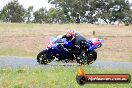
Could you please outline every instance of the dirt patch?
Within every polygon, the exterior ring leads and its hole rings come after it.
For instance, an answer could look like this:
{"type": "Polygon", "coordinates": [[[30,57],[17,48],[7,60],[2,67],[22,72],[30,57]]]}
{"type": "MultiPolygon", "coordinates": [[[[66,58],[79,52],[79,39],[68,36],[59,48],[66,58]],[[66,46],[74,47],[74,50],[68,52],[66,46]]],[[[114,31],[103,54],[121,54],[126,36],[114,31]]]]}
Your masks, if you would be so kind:
{"type": "Polygon", "coordinates": [[[132,42],[132,37],[127,37],[123,36],[125,37],[108,37],[106,38],[108,39],[104,38],[105,40],[104,44],[98,51],[99,55],[98,53],[98,57],[100,57],[105,60],[105,59],[108,60],[106,59],[113,60],[119,61],[117,60],[122,61],[128,61],[126,60],[132,61],[131,58],[132,60],[132,44],[131,46],[132,42]]]}

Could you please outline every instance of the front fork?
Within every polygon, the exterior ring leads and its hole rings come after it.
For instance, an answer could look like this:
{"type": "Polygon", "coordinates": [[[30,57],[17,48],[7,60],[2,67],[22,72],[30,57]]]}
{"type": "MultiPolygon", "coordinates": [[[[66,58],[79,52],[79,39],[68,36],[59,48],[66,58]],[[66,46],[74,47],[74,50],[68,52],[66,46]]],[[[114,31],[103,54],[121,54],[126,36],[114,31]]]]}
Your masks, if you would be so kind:
{"type": "Polygon", "coordinates": [[[95,61],[91,60],[88,60],[89,57],[87,56],[86,52],[89,52],[86,50],[82,50],[81,54],[80,54],[78,58],[77,56],[77,60],[79,61],[79,63],[83,65],[84,64],[88,64],[89,65],[93,63],[95,61]]]}

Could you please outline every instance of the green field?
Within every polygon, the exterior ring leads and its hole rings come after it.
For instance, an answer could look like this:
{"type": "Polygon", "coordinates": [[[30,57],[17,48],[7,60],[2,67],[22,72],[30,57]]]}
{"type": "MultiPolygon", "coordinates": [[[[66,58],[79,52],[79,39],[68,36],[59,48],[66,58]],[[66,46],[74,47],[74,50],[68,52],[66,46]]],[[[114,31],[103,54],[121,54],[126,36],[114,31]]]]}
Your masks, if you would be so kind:
{"type": "MultiPolygon", "coordinates": [[[[86,84],[82,86],[78,85],[75,78],[79,67],[75,66],[69,67],[61,67],[57,66],[59,67],[49,67],[31,68],[27,68],[29,67],[23,68],[1,68],[0,71],[0,88],[131,88],[132,86],[132,82],[128,84],[86,84]]],[[[132,71],[131,70],[111,69],[112,68],[107,69],[93,68],[84,66],[83,68],[85,69],[88,74],[120,74],[120,73],[124,74],[128,74],[132,75],[132,71]]]]}

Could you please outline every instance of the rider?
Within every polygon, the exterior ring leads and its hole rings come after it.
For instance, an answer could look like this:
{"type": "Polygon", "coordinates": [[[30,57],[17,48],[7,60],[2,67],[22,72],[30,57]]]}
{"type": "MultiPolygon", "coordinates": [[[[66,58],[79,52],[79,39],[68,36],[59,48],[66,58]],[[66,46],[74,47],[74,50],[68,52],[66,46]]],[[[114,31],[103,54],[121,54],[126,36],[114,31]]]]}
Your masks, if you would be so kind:
{"type": "Polygon", "coordinates": [[[86,41],[86,40],[83,36],[79,34],[74,32],[75,31],[69,31],[61,38],[66,38],[68,42],[72,43],[72,46],[70,47],[66,46],[65,45],[66,49],[71,49],[73,53],[76,53],[74,54],[79,55],[79,53],[80,53],[82,49],[81,48],[81,43],[82,41],[86,41]]]}
{"type": "Polygon", "coordinates": [[[74,51],[72,52],[76,51],[79,51],[80,49],[80,40],[83,40],[85,38],[83,37],[77,33],[76,33],[73,31],[69,31],[61,38],[66,38],[69,43],[71,43],[71,44],[70,48],[69,46],[65,46],[65,47],[70,49],[74,51]]]}
{"type": "Polygon", "coordinates": [[[74,31],[68,31],[65,35],[62,36],[58,36],[58,40],[59,38],[65,38],[66,39],[66,42],[64,44],[59,46],[59,48],[64,50],[62,53],[62,54],[64,54],[64,56],[66,56],[67,59],[68,59],[74,55],[71,53],[71,50],[74,50],[74,46],[75,46],[75,39],[76,39],[76,35],[74,31]],[[64,46],[64,47],[63,46],[64,46]],[[63,48],[62,47],[63,47],[63,48]]]}
{"type": "Polygon", "coordinates": [[[66,38],[69,43],[70,41],[73,45],[74,47],[75,43],[76,35],[74,31],[69,31],[61,38],[66,38]]]}
{"type": "Polygon", "coordinates": [[[72,42],[73,46],[71,47],[75,48],[79,47],[78,48],[81,46],[82,42],[82,41],[86,41],[86,38],[85,38],[81,35],[77,33],[76,33],[73,31],[69,31],[61,38],[65,38],[69,41],[67,42],[72,42]]]}
{"type": "MultiPolygon", "coordinates": [[[[66,56],[74,55],[73,56],[73,58],[75,54],[76,55],[78,60],[82,59],[81,58],[80,56],[82,55],[80,55],[83,49],[82,48],[82,41],[86,43],[87,45],[86,39],[87,38],[85,38],[81,35],[77,33],[76,33],[73,31],[69,31],[61,38],[66,38],[68,42],[71,42],[72,43],[72,47],[68,47],[65,45],[64,47],[67,49],[65,50],[67,54],[66,56]],[[68,52],[67,48],[68,50],[69,48],[72,52],[73,53],[68,52]]],[[[87,46],[86,45],[86,47],[87,47],[87,46]]]]}

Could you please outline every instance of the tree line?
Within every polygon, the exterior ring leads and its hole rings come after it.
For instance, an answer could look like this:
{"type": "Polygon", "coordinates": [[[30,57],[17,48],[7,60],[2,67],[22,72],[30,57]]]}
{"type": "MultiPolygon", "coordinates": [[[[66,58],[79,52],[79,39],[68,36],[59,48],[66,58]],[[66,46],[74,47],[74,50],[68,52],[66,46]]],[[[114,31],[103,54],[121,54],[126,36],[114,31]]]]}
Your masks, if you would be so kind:
{"type": "Polygon", "coordinates": [[[8,22],[17,23],[25,22],[30,23],[28,22],[39,23],[70,23],[75,22],[76,19],[81,19],[79,20],[83,23],[89,23],[93,24],[99,21],[100,20],[104,21],[107,24],[113,24],[116,22],[132,23],[132,10],[131,8],[132,4],[127,0],[48,0],[48,3],[53,4],[55,7],[48,10],[45,8],[41,8],[38,10],[34,12],[33,10],[34,8],[33,6],[29,6],[28,9],[25,9],[17,0],[13,0],[4,6],[0,12],[0,20],[4,22],[8,22]]]}

